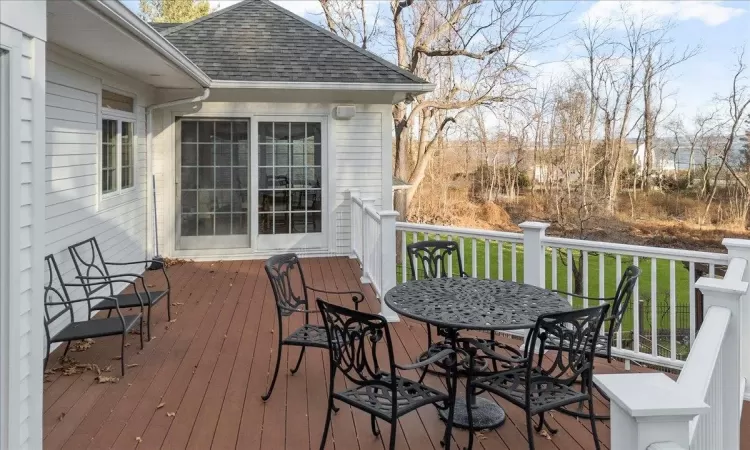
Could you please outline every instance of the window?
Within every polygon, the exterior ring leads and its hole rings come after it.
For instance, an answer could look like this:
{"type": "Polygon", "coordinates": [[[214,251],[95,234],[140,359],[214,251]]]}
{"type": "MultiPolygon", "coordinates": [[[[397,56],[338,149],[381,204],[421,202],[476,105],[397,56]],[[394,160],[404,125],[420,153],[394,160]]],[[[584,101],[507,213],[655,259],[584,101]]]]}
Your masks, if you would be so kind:
{"type": "Polygon", "coordinates": [[[101,194],[111,194],[135,187],[135,129],[134,98],[106,90],[102,90],[101,102],[103,118],[101,131],[102,143],[100,159],[101,177],[101,194]]]}
{"type": "Polygon", "coordinates": [[[259,216],[259,234],[267,234],[321,233],[322,229],[321,220],[322,216],[321,123],[309,122],[258,122],[259,166],[259,196],[258,200],[259,216]]]}

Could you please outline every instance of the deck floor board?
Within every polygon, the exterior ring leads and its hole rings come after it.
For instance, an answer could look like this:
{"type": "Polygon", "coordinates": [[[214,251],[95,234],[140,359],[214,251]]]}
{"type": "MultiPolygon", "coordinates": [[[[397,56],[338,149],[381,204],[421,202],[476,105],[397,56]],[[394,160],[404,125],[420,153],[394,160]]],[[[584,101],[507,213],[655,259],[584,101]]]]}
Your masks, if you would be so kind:
{"type": "MultiPolygon", "coordinates": [[[[280,450],[319,449],[326,412],[329,366],[327,353],[319,349],[308,349],[296,376],[289,373],[299,354],[299,348],[284,348],[277,383],[271,398],[266,403],[260,399],[272,377],[279,331],[271,288],[260,260],[188,263],[168,268],[173,289],[173,323],[168,322],[165,305],[155,307],[152,326],[153,340],[141,352],[136,335],[128,335],[126,357],[129,367],[125,376],[116,383],[98,384],[92,371],[66,376],[55,372],[47,375],[44,390],[44,449],[149,449],[280,450]]],[[[362,290],[367,296],[362,311],[379,312],[379,302],[370,287],[360,282],[358,265],[348,258],[319,258],[302,260],[308,283],[318,288],[336,291],[362,290]]],[[[370,416],[340,403],[341,411],[334,415],[325,449],[348,450],[384,450],[391,427],[380,422],[381,436],[376,438],[370,431],[370,416]]],[[[439,450],[444,426],[433,407],[426,407],[402,418],[397,428],[397,449],[439,450]]],[[[496,398],[509,416],[504,426],[477,435],[475,449],[514,450],[528,447],[524,412],[496,398]]],[[[555,413],[550,421],[562,431],[551,439],[536,434],[535,441],[539,450],[590,450],[595,447],[588,423],[555,413]]],[[[422,352],[426,343],[426,326],[408,319],[391,325],[395,356],[399,362],[409,362],[422,352]]],[[[119,342],[118,338],[99,338],[88,351],[70,353],[77,361],[112,367],[110,375],[119,376],[119,342]]],[[[750,417],[743,416],[742,449],[750,450],[750,417]]],[[[609,447],[610,431],[609,422],[596,423],[604,449],[609,447]]],[[[598,363],[597,372],[624,372],[622,362],[598,363]]],[[[461,448],[467,443],[467,431],[455,430],[451,448],[461,448]]],[[[337,304],[351,305],[350,295],[330,295],[326,299],[337,304]]],[[[425,382],[436,388],[445,388],[445,380],[429,374],[425,382]]],[[[302,316],[284,322],[284,333],[302,324],[302,316]]],[[[162,286],[157,272],[147,272],[147,281],[156,287],[162,286]]],[[[62,352],[60,348],[50,356],[49,367],[54,367],[62,352]]],[[[606,412],[607,402],[599,396],[596,402],[597,411],[606,412]]],[[[338,376],[335,389],[344,389],[351,384],[338,376]]],[[[403,375],[415,378],[419,375],[411,371],[403,375]]],[[[319,317],[313,316],[311,322],[320,323],[319,317]]],[[[633,365],[634,372],[644,370],[633,365]]],[[[507,341],[520,346],[518,340],[507,341]]]]}

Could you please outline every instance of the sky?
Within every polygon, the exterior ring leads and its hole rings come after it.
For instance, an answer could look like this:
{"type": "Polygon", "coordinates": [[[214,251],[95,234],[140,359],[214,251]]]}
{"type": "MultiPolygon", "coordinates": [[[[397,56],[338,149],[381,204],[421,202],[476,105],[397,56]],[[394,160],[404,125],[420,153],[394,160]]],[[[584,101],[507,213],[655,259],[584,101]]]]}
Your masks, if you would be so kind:
{"type": "MultiPolygon", "coordinates": [[[[666,102],[666,110],[673,110],[673,117],[682,116],[688,122],[698,112],[707,112],[713,108],[712,103],[717,96],[726,95],[731,85],[736,50],[744,44],[748,46],[745,58],[746,63],[750,64],[750,0],[712,1],[630,1],[626,2],[613,0],[581,1],[541,0],[539,7],[541,12],[552,14],[567,13],[564,20],[554,30],[558,38],[554,44],[532,55],[543,78],[553,78],[568,70],[571,64],[575,64],[570,43],[565,37],[576,30],[587,20],[615,20],[623,6],[653,20],[671,20],[674,25],[671,36],[677,49],[700,48],[696,56],[673,69],[669,91],[671,95],[666,102]]],[[[324,24],[318,0],[273,0],[278,4],[318,24],[324,24]]],[[[235,4],[240,0],[209,0],[214,7],[222,8],[235,4]]],[[[378,4],[387,8],[387,2],[372,0],[370,4],[373,16],[378,4]]],[[[121,0],[133,10],[138,11],[138,0],[121,0]]]]}

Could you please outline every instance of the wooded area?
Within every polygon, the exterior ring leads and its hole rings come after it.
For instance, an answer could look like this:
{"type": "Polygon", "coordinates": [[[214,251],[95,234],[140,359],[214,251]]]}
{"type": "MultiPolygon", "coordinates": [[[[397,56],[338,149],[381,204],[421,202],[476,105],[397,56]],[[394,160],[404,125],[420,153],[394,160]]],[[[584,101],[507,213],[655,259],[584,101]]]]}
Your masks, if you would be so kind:
{"type": "Polygon", "coordinates": [[[460,0],[433,2],[392,0],[388,9],[379,6],[374,20],[365,0],[320,0],[329,30],[369,50],[394,49],[392,54],[382,55],[437,86],[435,92],[394,105],[394,175],[409,182],[411,188],[396,194],[395,207],[410,219],[437,222],[465,221],[466,210],[477,211],[478,225],[503,229],[503,222],[517,222],[514,210],[523,209],[520,219],[537,217],[549,220],[580,236],[607,218],[654,219],[700,227],[746,228],[750,199],[750,162],[747,139],[750,134],[750,85],[746,51],[737,47],[731,85],[713,87],[718,93],[710,106],[688,117],[677,114],[666,103],[674,93],[673,81],[681,64],[702,52],[701,48],[682,45],[673,38],[674,23],[655,20],[623,6],[616,21],[587,20],[571,35],[561,37],[554,31],[567,14],[545,14],[540,2],[460,0]],[[532,55],[548,45],[570,45],[566,68],[554,78],[544,77],[532,55]]]}

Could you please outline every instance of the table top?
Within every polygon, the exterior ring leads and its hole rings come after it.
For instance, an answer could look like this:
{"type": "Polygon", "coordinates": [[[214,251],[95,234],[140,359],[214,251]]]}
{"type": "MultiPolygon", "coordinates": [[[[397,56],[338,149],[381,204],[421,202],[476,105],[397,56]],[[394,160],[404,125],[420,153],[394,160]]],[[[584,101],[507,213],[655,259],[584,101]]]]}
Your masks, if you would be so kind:
{"type": "Polygon", "coordinates": [[[396,312],[410,318],[437,326],[460,329],[487,330],[508,330],[533,328],[539,315],[547,313],[567,311],[571,309],[569,303],[556,293],[534,286],[510,281],[468,278],[433,278],[406,282],[395,287],[385,294],[385,303],[396,312]]]}

